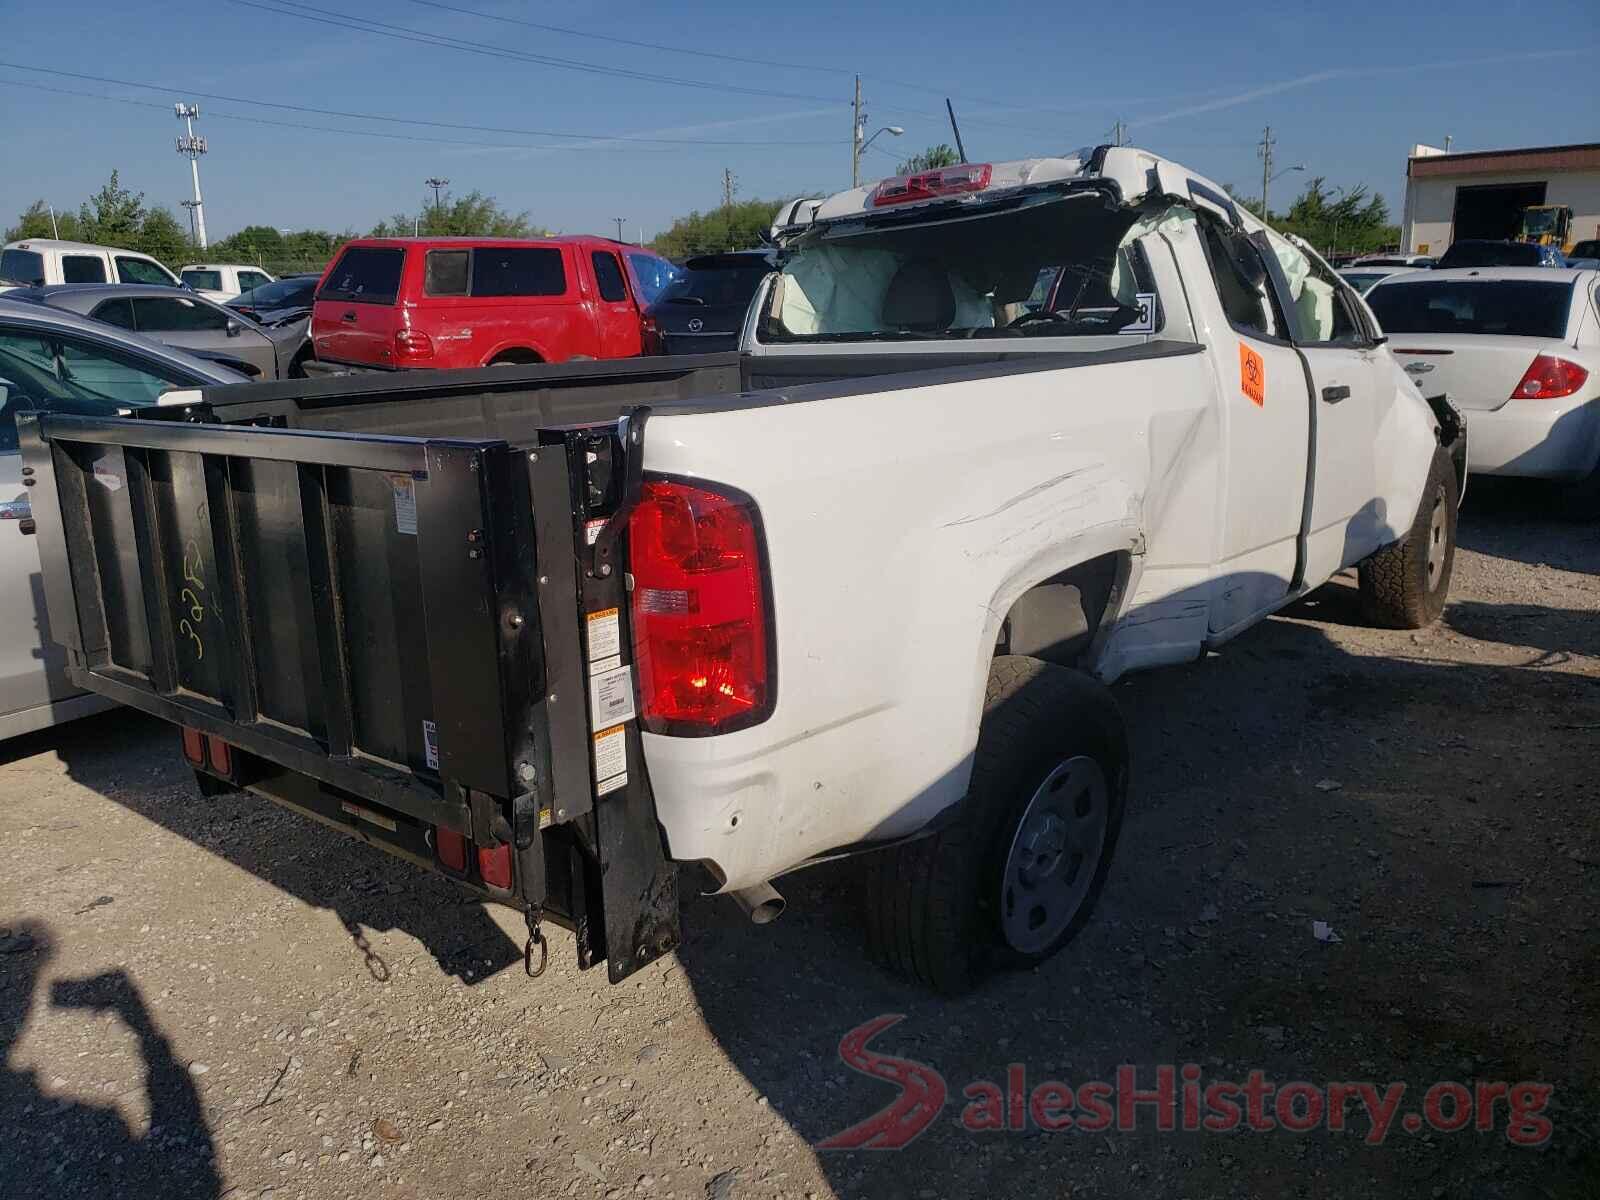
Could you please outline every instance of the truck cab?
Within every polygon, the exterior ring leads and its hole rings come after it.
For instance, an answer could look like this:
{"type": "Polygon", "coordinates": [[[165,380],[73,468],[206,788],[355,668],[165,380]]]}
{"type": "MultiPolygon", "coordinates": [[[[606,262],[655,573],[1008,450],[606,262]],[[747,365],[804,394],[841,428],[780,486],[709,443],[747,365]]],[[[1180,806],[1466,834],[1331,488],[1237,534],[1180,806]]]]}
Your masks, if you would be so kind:
{"type": "Polygon", "coordinates": [[[154,258],[136,251],[62,240],[33,238],[10,242],[0,252],[0,287],[24,285],[40,286],[69,283],[128,283],[181,286],[180,280],[154,258]]]}

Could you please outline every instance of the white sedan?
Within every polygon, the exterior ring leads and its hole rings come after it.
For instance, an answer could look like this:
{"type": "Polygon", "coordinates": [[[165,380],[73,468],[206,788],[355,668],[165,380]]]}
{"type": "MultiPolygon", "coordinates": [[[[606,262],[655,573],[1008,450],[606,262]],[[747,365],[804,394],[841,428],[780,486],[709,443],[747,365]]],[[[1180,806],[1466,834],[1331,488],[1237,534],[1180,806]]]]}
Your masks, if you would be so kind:
{"type": "Polygon", "coordinates": [[[1446,393],[1467,419],[1471,472],[1485,474],[1600,481],[1600,271],[1557,268],[1466,268],[1410,272],[1380,282],[1364,297],[1389,338],[1394,355],[1427,395],[1446,393]]]}
{"type": "Polygon", "coordinates": [[[1338,274],[1355,289],[1364,295],[1378,283],[1394,276],[1416,270],[1410,266],[1376,265],[1365,265],[1357,263],[1338,270],[1338,274]]]}

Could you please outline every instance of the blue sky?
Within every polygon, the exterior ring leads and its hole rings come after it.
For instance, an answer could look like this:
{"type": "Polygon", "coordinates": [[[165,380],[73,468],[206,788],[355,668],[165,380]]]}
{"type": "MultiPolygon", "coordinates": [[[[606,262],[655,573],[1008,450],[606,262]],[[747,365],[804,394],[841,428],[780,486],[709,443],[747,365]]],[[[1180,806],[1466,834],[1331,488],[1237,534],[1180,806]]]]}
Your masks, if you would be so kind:
{"type": "MultiPolygon", "coordinates": [[[[221,0],[204,4],[10,1],[0,57],[7,168],[0,175],[0,218],[7,222],[36,197],[73,207],[118,167],[125,183],[177,211],[189,188],[188,164],[174,151],[174,100],[198,101],[211,152],[200,162],[212,238],[250,224],[359,230],[425,199],[424,177],[445,175],[456,191],[480,190],[559,232],[613,232],[620,215],[627,236],[652,235],[679,213],[720,203],[723,167],[733,170],[740,197],[822,194],[848,185],[851,74],[861,72],[870,126],[904,125],[904,137],[880,136],[862,164],[864,177],[892,174],[900,155],[949,138],[941,97],[953,95],[970,158],[981,161],[1059,152],[1103,140],[1119,118],[1132,140],[1253,195],[1261,188],[1256,143],[1270,121],[1281,168],[1303,162],[1338,186],[1368,185],[1399,211],[1407,147],[1453,135],[1458,150],[1587,141],[1600,136],[1600,101],[1591,67],[1600,48],[1600,11],[1591,0],[1541,4],[1536,31],[1491,0],[1426,5],[963,4],[871,5],[858,3],[654,5],[629,1],[519,3],[503,0],[221,0]],[[264,107],[245,100],[403,119],[399,123],[264,107]],[[153,90],[21,70],[22,65],[158,86],[153,90]],[[604,37],[659,44],[697,53],[621,44],[604,37]],[[421,44],[442,37],[474,48],[421,44]],[[385,34],[347,27],[383,22],[385,34]]],[[[1292,172],[1272,185],[1277,207],[1301,186],[1292,172]]]]}

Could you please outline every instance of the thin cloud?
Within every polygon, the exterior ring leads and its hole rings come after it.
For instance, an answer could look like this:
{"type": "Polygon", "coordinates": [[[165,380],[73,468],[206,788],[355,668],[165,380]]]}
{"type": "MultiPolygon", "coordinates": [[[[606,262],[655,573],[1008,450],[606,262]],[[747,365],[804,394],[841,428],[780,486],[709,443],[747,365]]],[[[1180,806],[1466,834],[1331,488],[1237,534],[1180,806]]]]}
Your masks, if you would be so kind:
{"type": "Polygon", "coordinates": [[[1574,48],[1417,63],[1403,65],[1329,69],[1253,88],[1194,105],[1189,105],[1130,121],[1129,125],[1142,127],[1241,105],[1274,94],[1336,80],[1414,73],[1421,70],[1456,69],[1562,58],[1589,57],[1596,52],[1595,48],[1574,48]]]}
{"type": "MultiPolygon", "coordinates": [[[[462,149],[467,155],[477,157],[488,155],[499,157],[533,158],[571,150],[626,148],[632,144],[621,139],[677,136],[836,115],[844,109],[841,105],[729,119],[625,133],[611,138],[599,138],[558,147],[532,147],[507,151],[499,148],[462,149]]],[[[737,150],[738,146],[729,146],[723,150],[737,150]]],[[[673,148],[668,153],[682,153],[679,149],[673,148]]]]}

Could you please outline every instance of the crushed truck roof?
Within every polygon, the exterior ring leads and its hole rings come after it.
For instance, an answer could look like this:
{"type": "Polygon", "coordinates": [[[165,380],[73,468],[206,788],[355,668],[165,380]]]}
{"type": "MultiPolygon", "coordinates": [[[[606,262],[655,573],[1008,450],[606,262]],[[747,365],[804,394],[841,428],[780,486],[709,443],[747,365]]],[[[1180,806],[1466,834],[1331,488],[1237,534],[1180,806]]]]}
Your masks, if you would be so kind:
{"type": "Polygon", "coordinates": [[[1213,208],[1237,225],[1253,231],[1263,225],[1233,200],[1222,186],[1171,160],[1139,148],[1104,145],[1080,149],[1069,154],[989,163],[964,164],[885,179],[834,194],[824,200],[795,203],[785,215],[791,220],[773,231],[780,236],[795,236],[811,226],[939,205],[984,205],[1032,190],[1074,185],[1112,187],[1123,205],[1135,207],[1153,194],[1213,208]]]}

